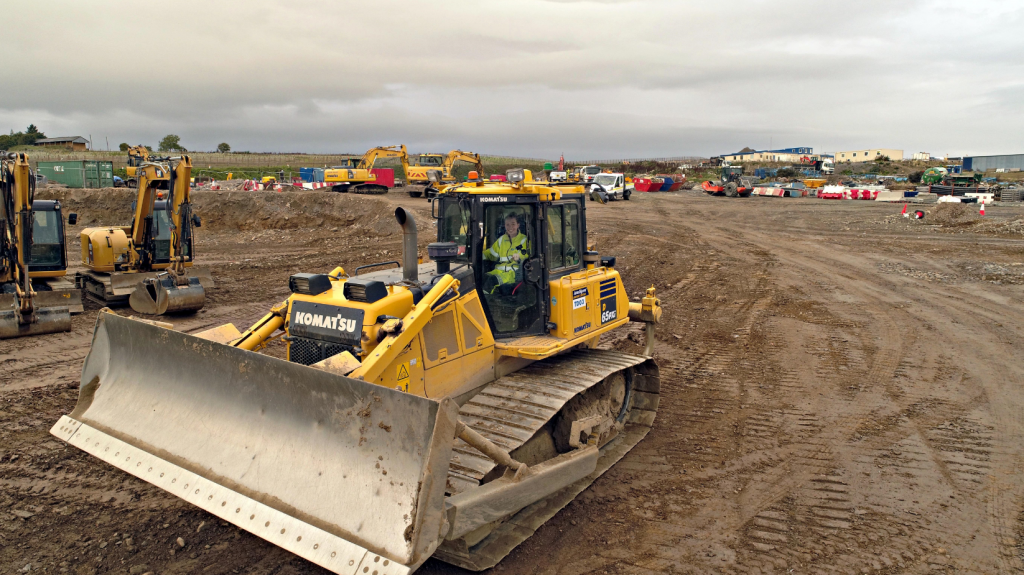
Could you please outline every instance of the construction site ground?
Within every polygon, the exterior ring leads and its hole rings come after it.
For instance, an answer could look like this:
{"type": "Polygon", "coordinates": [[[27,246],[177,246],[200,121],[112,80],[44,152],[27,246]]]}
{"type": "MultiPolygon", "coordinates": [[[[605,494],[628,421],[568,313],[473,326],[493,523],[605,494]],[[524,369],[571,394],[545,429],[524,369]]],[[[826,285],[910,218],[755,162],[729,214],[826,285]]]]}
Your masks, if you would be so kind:
{"type": "MultiPolygon", "coordinates": [[[[662,375],[662,402],[653,432],[629,454],[493,570],[494,575],[617,573],[1006,573],[1024,570],[1024,309],[1024,243],[1019,208],[990,206],[983,221],[967,206],[931,207],[923,222],[902,218],[899,205],[781,198],[729,199],[681,192],[634,195],[631,201],[587,206],[590,240],[603,255],[615,255],[631,298],[655,284],[665,310],[655,351],[662,375]]],[[[51,424],[72,410],[99,305],[87,301],[85,313],[74,317],[72,332],[0,342],[0,572],[278,574],[321,573],[321,569],[49,436],[51,424]]],[[[196,331],[231,321],[242,329],[287,296],[288,275],[399,259],[402,238],[391,213],[397,204],[413,208],[419,219],[421,249],[433,238],[428,204],[398,192],[372,197],[313,192],[196,192],[193,200],[203,220],[196,247],[199,263],[210,267],[217,283],[199,314],[170,318],[177,330],[196,331]]],[[[71,261],[79,260],[78,232],[85,226],[126,223],[131,196],[123,190],[41,189],[38,197],[57,198],[82,217],[69,229],[71,261]]],[[[602,344],[638,353],[643,332],[631,327],[602,344]]],[[[463,573],[458,569],[431,559],[421,573],[463,573]]],[[[277,341],[268,352],[282,357],[284,345],[277,341]]]]}

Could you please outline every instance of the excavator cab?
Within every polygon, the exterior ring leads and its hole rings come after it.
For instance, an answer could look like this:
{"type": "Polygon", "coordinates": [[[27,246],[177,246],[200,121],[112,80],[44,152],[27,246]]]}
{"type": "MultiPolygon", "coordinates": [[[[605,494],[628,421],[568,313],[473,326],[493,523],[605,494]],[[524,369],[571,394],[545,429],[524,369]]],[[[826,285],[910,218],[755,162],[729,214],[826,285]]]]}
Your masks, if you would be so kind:
{"type": "Polygon", "coordinates": [[[62,217],[61,205],[58,201],[42,200],[35,200],[32,205],[33,221],[32,245],[28,265],[30,276],[34,273],[63,271],[67,269],[67,257],[64,227],[62,217]]]}
{"type": "Polygon", "coordinates": [[[443,167],[444,161],[444,157],[439,154],[420,154],[419,156],[418,165],[426,167],[443,167]]]}

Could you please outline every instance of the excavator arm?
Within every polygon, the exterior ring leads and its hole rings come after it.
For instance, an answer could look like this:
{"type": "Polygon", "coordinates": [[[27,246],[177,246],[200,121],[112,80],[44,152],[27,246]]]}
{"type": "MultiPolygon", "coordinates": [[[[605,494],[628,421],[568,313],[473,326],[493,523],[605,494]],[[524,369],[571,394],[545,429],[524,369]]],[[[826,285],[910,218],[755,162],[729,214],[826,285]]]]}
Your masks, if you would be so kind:
{"type": "Polygon", "coordinates": [[[193,224],[198,222],[198,218],[193,221],[190,198],[191,186],[191,173],[192,165],[190,157],[186,155],[181,157],[180,161],[173,168],[169,185],[171,196],[171,212],[170,216],[172,231],[170,253],[174,271],[179,274],[184,274],[184,264],[191,256],[186,256],[184,248],[188,243],[193,224]]]}
{"type": "Polygon", "coordinates": [[[462,161],[474,164],[475,169],[482,177],[483,173],[483,168],[481,158],[479,154],[457,150],[451,150],[446,156],[443,163],[443,167],[445,171],[445,175],[449,177],[453,177],[452,171],[456,162],[462,161]]]}
{"type": "Polygon", "coordinates": [[[367,151],[361,159],[358,168],[368,170],[372,169],[377,160],[383,158],[392,158],[396,157],[400,159],[402,165],[403,171],[407,173],[408,169],[408,155],[405,145],[396,146],[377,147],[367,151]]]}

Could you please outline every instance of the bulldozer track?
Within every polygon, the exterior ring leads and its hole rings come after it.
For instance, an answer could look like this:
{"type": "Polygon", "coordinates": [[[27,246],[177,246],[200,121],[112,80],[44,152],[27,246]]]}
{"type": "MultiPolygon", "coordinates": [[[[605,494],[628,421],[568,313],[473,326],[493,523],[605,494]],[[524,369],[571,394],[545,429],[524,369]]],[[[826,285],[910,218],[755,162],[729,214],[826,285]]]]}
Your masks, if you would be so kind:
{"type": "MultiPolygon", "coordinates": [[[[478,544],[468,548],[462,541],[446,542],[435,554],[447,562],[475,570],[486,569],[496,564],[620,459],[648,434],[659,404],[660,381],[657,365],[650,359],[608,350],[576,350],[565,354],[534,363],[489,385],[460,409],[459,420],[509,453],[521,446],[557,415],[569,400],[620,371],[635,369],[631,405],[624,432],[602,448],[596,471],[587,477],[540,501],[534,503],[512,516],[478,544]]],[[[448,491],[454,493],[479,485],[497,464],[461,440],[456,440],[449,469],[448,491]]]]}
{"type": "MultiPolygon", "coordinates": [[[[531,438],[549,421],[554,418],[569,400],[615,373],[648,362],[653,366],[650,359],[607,350],[576,350],[566,354],[536,362],[521,370],[501,378],[488,385],[461,408],[459,415],[460,420],[507,452],[512,452],[531,438]]],[[[449,469],[448,488],[449,493],[457,493],[478,485],[497,464],[485,455],[458,438],[455,443],[449,469]]],[[[634,405],[639,405],[639,394],[657,395],[657,383],[653,392],[636,390],[634,394],[634,405]]],[[[652,420],[657,407],[657,398],[645,400],[644,406],[653,404],[653,409],[636,411],[649,411],[652,420]]],[[[656,367],[653,376],[657,377],[656,367]]]]}

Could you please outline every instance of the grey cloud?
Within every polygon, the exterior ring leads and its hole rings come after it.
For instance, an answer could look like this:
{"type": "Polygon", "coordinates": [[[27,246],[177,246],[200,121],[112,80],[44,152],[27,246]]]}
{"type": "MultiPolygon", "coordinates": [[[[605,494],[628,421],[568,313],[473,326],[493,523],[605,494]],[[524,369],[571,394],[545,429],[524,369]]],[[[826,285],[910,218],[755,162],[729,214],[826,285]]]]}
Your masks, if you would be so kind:
{"type": "Polygon", "coordinates": [[[545,0],[411,3],[392,0],[356,4],[314,0],[231,2],[183,1],[172,5],[71,2],[25,3],[9,10],[0,49],[19,56],[5,61],[8,81],[0,84],[0,122],[18,130],[33,121],[50,134],[108,132],[112,139],[153,143],[168,132],[178,133],[187,147],[209,149],[227,139],[236,150],[357,151],[379,143],[402,142],[417,150],[473,146],[485,152],[536,156],[565,152],[567,157],[716,154],[747,145],[813,145],[827,150],[880,145],[935,151],[960,146],[995,152],[1011,147],[1024,122],[1019,86],[1009,81],[1024,72],[1023,9],[1016,2],[980,1],[969,7],[940,1],[825,3],[806,0],[568,2],[545,0]],[[971,131],[934,126],[935,118],[972,118],[971,131]],[[947,24],[954,8],[958,33],[951,38],[934,32],[947,24]]]}

